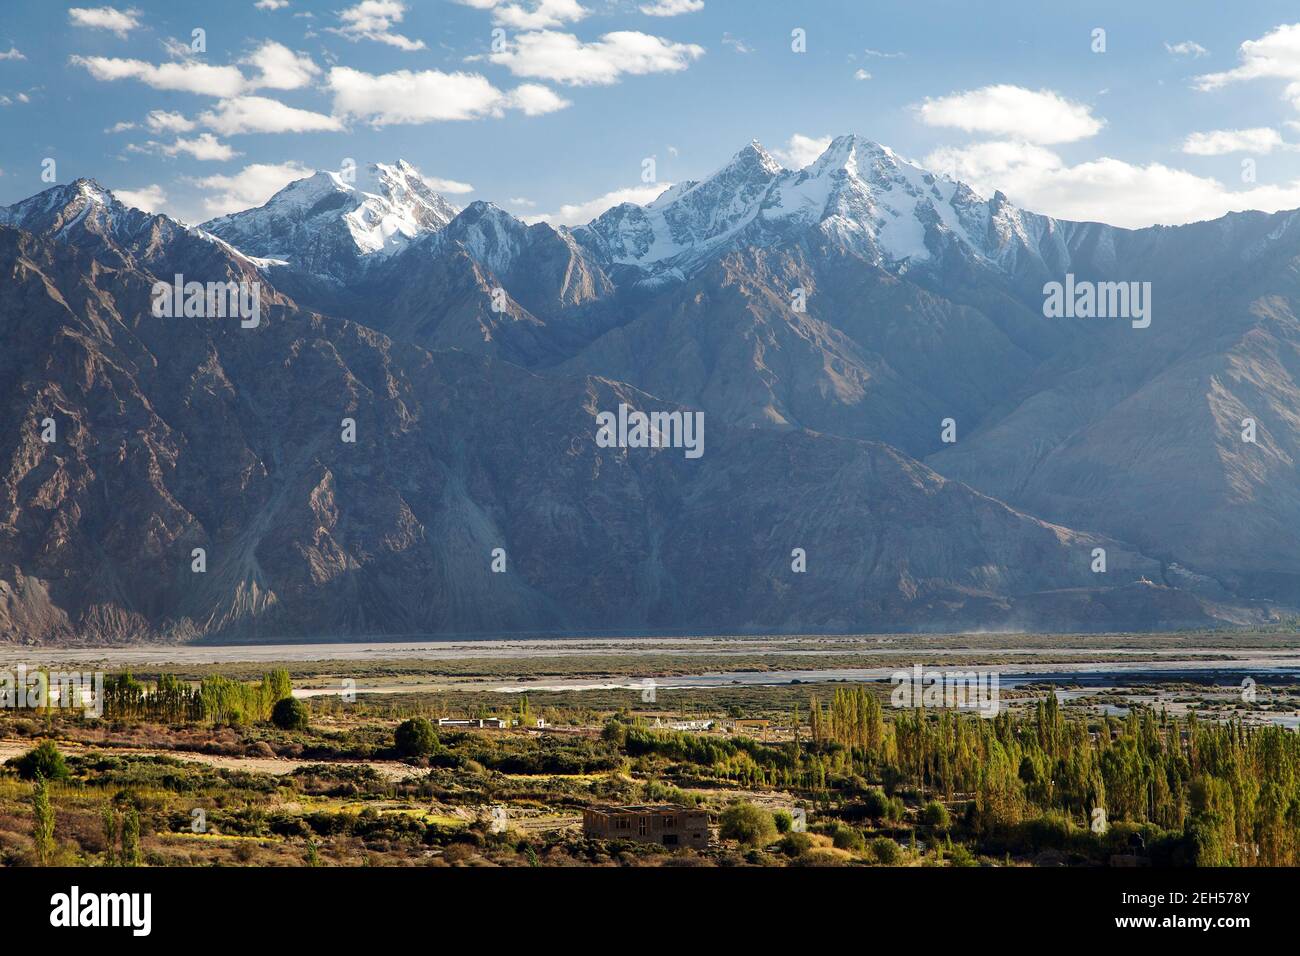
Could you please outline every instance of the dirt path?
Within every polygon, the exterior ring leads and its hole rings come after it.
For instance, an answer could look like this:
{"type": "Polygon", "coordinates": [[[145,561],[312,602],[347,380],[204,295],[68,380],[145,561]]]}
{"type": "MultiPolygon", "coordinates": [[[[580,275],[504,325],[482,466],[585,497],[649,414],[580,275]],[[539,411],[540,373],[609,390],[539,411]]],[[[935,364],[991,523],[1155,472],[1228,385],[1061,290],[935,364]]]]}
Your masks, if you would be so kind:
{"type": "MultiPolygon", "coordinates": [[[[81,755],[92,752],[125,755],[164,756],[185,762],[197,763],[219,768],[278,775],[288,774],[302,767],[327,763],[333,766],[369,766],[386,779],[395,781],[423,776],[427,770],[395,761],[330,761],[259,757],[238,757],[206,754],[189,751],[107,746],[90,747],[72,742],[58,741],[60,750],[67,754],[81,755]]],[[[31,740],[0,739],[0,763],[27,752],[35,745],[31,740]]]]}

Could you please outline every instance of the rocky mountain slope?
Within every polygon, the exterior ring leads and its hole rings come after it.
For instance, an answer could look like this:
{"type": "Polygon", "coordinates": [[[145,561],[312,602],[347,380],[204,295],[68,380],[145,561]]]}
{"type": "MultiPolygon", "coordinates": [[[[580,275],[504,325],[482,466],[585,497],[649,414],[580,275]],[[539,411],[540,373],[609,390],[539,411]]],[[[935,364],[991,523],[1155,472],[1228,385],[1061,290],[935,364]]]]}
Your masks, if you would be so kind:
{"type": "Polygon", "coordinates": [[[1039,217],[926,173],[882,146],[843,136],[806,170],[784,170],[754,143],[706,181],[678,185],[647,207],[620,206],[579,230],[524,224],[489,202],[454,211],[404,165],[376,166],[361,190],[324,173],[288,187],[263,207],[194,228],[126,208],[94,182],[55,188],[0,213],[0,640],[72,641],[605,631],[1167,628],[1286,620],[1300,604],[1295,215],[1246,214],[1177,229],[1128,231],[1039,217]],[[1154,322],[1044,318],[1042,284],[1070,272],[1082,280],[1152,281],[1154,322]],[[152,282],[188,279],[261,283],[263,322],[251,330],[230,319],[154,318],[149,307],[152,282]],[[595,416],[619,408],[704,411],[706,454],[690,460],[677,448],[601,448],[595,416]],[[1240,419],[1257,419],[1259,441],[1242,447],[1240,419]],[[356,420],[357,443],[340,440],[343,418],[356,420]],[[1092,573],[1094,548],[1106,549],[1107,573],[1092,573]],[[206,571],[191,570],[193,548],[205,549],[206,571]],[[58,440],[42,441],[44,419],[58,423],[58,440]],[[807,572],[792,570],[793,549],[806,551],[807,572]],[[503,548],[506,571],[491,571],[494,549],[503,548]],[[951,417],[957,443],[939,438],[951,417]]]}

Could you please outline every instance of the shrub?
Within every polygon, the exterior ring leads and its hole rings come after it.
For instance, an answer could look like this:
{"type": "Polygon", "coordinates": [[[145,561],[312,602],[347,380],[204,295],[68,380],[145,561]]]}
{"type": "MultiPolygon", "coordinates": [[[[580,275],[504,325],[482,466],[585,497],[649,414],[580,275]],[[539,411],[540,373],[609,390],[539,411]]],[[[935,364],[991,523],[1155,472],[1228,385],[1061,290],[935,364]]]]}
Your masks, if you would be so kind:
{"type": "Polygon", "coordinates": [[[69,774],[64,758],[54,742],[50,740],[44,740],[32,750],[12,762],[20,776],[26,780],[34,780],[39,776],[47,780],[66,780],[69,774]]]}
{"type": "Polygon", "coordinates": [[[432,754],[437,748],[439,741],[431,722],[422,716],[404,721],[394,731],[395,748],[402,757],[423,757],[432,754]]]}
{"type": "Polygon", "coordinates": [[[880,864],[888,866],[897,865],[901,857],[901,851],[899,847],[892,839],[885,837],[878,837],[871,842],[871,850],[880,864]]]}
{"type": "Polygon", "coordinates": [[[309,713],[305,704],[293,696],[282,699],[275,704],[271,716],[272,722],[282,730],[306,730],[309,722],[309,713]]]}
{"type": "Polygon", "coordinates": [[[937,800],[932,800],[923,807],[920,817],[922,824],[944,830],[950,828],[951,820],[947,808],[937,800]]]}
{"type": "Polygon", "coordinates": [[[791,832],[793,824],[793,816],[788,810],[778,810],[773,813],[773,819],[778,833],[785,834],[791,832]]]}
{"type": "Polygon", "coordinates": [[[791,857],[797,857],[810,851],[814,845],[811,836],[806,833],[796,832],[789,832],[782,839],[778,845],[780,852],[791,857]]]}
{"type": "Polygon", "coordinates": [[[859,853],[865,850],[865,841],[861,832],[855,828],[844,826],[839,826],[834,831],[832,838],[834,846],[838,849],[859,853]]]}
{"type": "Polygon", "coordinates": [[[744,844],[755,846],[764,846],[772,842],[777,835],[776,826],[771,813],[752,804],[740,802],[727,807],[722,813],[720,819],[720,835],[725,839],[734,839],[744,844]]]}
{"type": "Polygon", "coordinates": [[[953,866],[962,867],[973,867],[979,865],[969,848],[961,844],[957,844],[952,847],[949,853],[949,857],[953,866]]]}
{"type": "Polygon", "coordinates": [[[866,816],[876,819],[881,819],[889,816],[890,806],[889,800],[880,789],[871,789],[863,797],[863,810],[866,816]]]}

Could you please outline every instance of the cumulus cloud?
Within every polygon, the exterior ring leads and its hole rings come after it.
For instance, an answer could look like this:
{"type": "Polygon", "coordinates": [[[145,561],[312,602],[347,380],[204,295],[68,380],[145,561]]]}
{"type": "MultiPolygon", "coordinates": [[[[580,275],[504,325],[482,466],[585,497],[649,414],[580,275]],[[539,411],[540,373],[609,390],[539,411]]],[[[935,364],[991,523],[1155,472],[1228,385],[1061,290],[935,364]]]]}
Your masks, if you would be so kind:
{"type": "Polygon", "coordinates": [[[702,10],[704,6],[703,0],[656,0],[656,2],[641,5],[639,9],[644,15],[660,17],[670,17],[702,10]]]}
{"type": "Polygon", "coordinates": [[[866,70],[860,68],[855,72],[854,77],[856,80],[863,81],[872,79],[872,74],[866,70]]]}
{"type": "Polygon", "coordinates": [[[334,95],[333,111],[336,116],[360,119],[376,126],[476,119],[481,117],[499,115],[506,109],[517,109],[532,116],[570,105],[547,88],[533,84],[526,84],[508,93],[498,89],[480,74],[464,72],[446,73],[436,70],[415,72],[403,70],[377,76],[347,67],[336,67],[330,70],[327,83],[334,95]]]}
{"type": "Polygon", "coordinates": [[[1223,130],[1204,132],[1194,132],[1187,137],[1182,146],[1182,151],[1188,154],[1206,156],[1215,156],[1238,152],[1246,152],[1266,154],[1285,145],[1279,133],[1271,128],[1252,128],[1237,130],[1223,130]]]}
{"type": "Polygon", "coordinates": [[[234,175],[215,175],[194,180],[194,185],[213,192],[203,200],[204,208],[210,216],[219,216],[262,205],[282,188],[292,182],[312,175],[314,171],[293,161],[280,164],[250,164],[234,175]]]}
{"type": "Polygon", "coordinates": [[[1235,191],[1216,180],[1157,163],[1138,165],[1106,157],[1069,166],[1055,153],[1036,144],[1001,142],[937,150],[922,161],[928,169],[964,181],[987,196],[1000,189],[1020,207],[1064,219],[1103,222],[1132,229],[1161,223],[1171,225],[1216,218],[1232,211],[1255,209],[1271,212],[1300,206],[1300,180],[1277,186],[1261,185],[1235,191]]]}
{"type": "Polygon", "coordinates": [[[547,87],[539,84],[522,84],[507,94],[507,102],[510,107],[518,110],[529,116],[542,115],[564,109],[571,105],[570,101],[566,100],[547,87]]]}
{"type": "Polygon", "coordinates": [[[328,132],[341,131],[345,128],[339,118],[289,106],[274,99],[257,96],[238,96],[221,100],[214,110],[202,113],[198,119],[203,125],[221,134],[328,132]]]}
{"type": "Polygon", "coordinates": [[[258,0],[254,5],[257,9],[274,11],[285,8],[289,6],[289,0],[258,0]]]}
{"type": "Polygon", "coordinates": [[[157,184],[152,184],[136,190],[115,189],[112,194],[120,201],[129,207],[133,207],[149,213],[157,213],[166,202],[167,198],[165,191],[157,184]]]}
{"type": "Polygon", "coordinates": [[[95,56],[86,57],[75,55],[69,59],[72,64],[84,67],[96,80],[108,82],[132,78],[160,90],[169,90],[216,96],[229,96],[237,94],[244,86],[244,77],[235,66],[215,66],[197,61],[171,62],[157,65],[134,59],[112,58],[95,56]]]}
{"type": "Polygon", "coordinates": [[[106,30],[115,34],[120,38],[125,39],[131,30],[140,26],[139,10],[133,9],[122,11],[110,6],[93,8],[71,8],[68,12],[70,23],[74,26],[106,30]]]}
{"type": "Polygon", "coordinates": [[[402,22],[406,9],[405,4],[399,0],[364,0],[339,12],[340,27],[326,29],[353,42],[365,39],[386,44],[407,52],[425,49],[425,43],[420,40],[413,40],[392,30],[393,25],[402,22]]]}
{"type": "Polygon", "coordinates": [[[497,24],[521,30],[533,30],[562,25],[567,22],[575,22],[586,17],[589,12],[576,0],[528,0],[524,2],[510,2],[506,0],[458,0],[464,5],[492,11],[492,21],[497,24]]]}
{"type": "Polygon", "coordinates": [[[1208,55],[1209,51],[1198,43],[1188,40],[1172,44],[1167,42],[1164,44],[1167,51],[1172,54],[1180,56],[1191,56],[1196,58],[1208,55]]]}
{"type": "Polygon", "coordinates": [[[998,84],[934,99],[927,98],[917,109],[920,119],[929,126],[948,127],[1041,144],[1066,143],[1094,136],[1103,126],[1105,121],[1092,117],[1089,106],[1069,100],[1050,90],[1032,90],[1008,84],[998,84]]]}
{"type": "Polygon", "coordinates": [[[10,49],[6,52],[0,52],[0,60],[25,60],[26,58],[24,54],[15,47],[11,45],[10,49]]]}
{"type": "Polygon", "coordinates": [[[662,38],[634,31],[618,31],[605,34],[595,41],[585,43],[572,34],[543,30],[519,35],[502,50],[488,55],[490,61],[506,67],[517,76],[545,79],[573,86],[614,84],[623,74],[636,75],[681,71],[705,53],[699,45],[673,42],[662,38]]]}
{"type": "Polygon", "coordinates": [[[610,208],[625,203],[644,205],[651,202],[673,185],[670,183],[630,187],[609,192],[599,197],[582,202],[562,205],[557,213],[525,217],[526,222],[545,222],[555,225],[563,225],[574,226],[588,223],[610,208]]]}
{"type": "Polygon", "coordinates": [[[142,145],[128,145],[127,151],[133,153],[158,154],[173,158],[185,153],[200,161],[225,161],[242,155],[227,144],[221,143],[212,133],[203,133],[192,139],[178,137],[172,144],[149,140],[142,145]]]}
{"type": "Polygon", "coordinates": [[[1207,74],[1197,77],[1195,84],[1198,89],[1207,91],[1221,88],[1229,84],[1261,78],[1278,78],[1290,80],[1285,94],[1300,107],[1300,24],[1281,25],[1257,40],[1249,40],[1242,43],[1238,52],[1241,63],[1232,70],[1207,74]]]}
{"type": "Polygon", "coordinates": [[[162,146],[161,150],[165,155],[173,157],[182,153],[187,154],[200,161],[226,161],[241,155],[228,145],[220,142],[212,133],[202,133],[191,139],[177,138],[172,144],[162,146]]]}
{"type": "Polygon", "coordinates": [[[287,90],[296,89],[307,86],[321,71],[308,55],[296,53],[278,42],[267,41],[239,62],[254,68],[258,72],[248,86],[287,90]]]}
{"type": "Polygon", "coordinates": [[[195,128],[196,124],[178,112],[169,112],[162,110],[153,110],[147,116],[145,122],[148,128],[154,132],[182,133],[191,131],[195,128]]]}
{"type": "Polygon", "coordinates": [[[832,136],[813,137],[797,133],[791,136],[784,148],[774,148],[771,153],[787,168],[797,170],[802,169],[816,160],[829,146],[832,140],[832,136]]]}

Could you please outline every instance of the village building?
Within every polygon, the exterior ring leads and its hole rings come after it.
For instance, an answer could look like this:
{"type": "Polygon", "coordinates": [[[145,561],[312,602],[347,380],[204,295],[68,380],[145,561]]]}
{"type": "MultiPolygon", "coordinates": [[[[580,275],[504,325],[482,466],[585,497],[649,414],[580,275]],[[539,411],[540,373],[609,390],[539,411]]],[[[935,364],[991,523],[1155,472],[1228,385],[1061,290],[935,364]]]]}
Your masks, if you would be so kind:
{"type": "Polygon", "coordinates": [[[626,840],[658,843],[668,847],[687,847],[697,849],[707,849],[709,842],[708,812],[674,805],[629,805],[625,806],[594,806],[583,810],[583,832],[588,838],[606,840],[626,840]]]}

